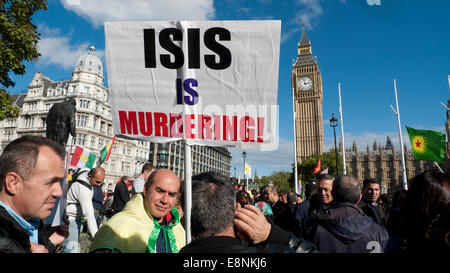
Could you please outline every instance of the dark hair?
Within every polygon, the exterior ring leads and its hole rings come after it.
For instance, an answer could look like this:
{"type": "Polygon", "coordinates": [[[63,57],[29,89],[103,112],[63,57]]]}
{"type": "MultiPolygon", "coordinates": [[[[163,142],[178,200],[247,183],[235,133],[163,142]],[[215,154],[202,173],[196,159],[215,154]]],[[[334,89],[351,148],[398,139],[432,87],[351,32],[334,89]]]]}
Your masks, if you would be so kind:
{"type": "Polygon", "coordinates": [[[296,202],[297,200],[297,194],[294,192],[288,192],[287,197],[287,202],[289,203],[296,202]]]}
{"type": "Polygon", "coordinates": [[[236,202],[239,202],[243,208],[244,205],[252,204],[252,201],[250,196],[248,192],[241,190],[236,193],[236,202]]]}
{"type": "Polygon", "coordinates": [[[317,194],[317,184],[314,183],[316,182],[310,182],[305,185],[305,198],[308,200],[313,196],[317,194]]]}
{"type": "Polygon", "coordinates": [[[365,178],[363,181],[363,189],[366,189],[367,186],[371,184],[378,184],[380,187],[381,190],[381,181],[378,180],[374,178],[365,178]]]}
{"type": "Polygon", "coordinates": [[[235,213],[235,198],[233,188],[226,178],[217,172],[205,172],[192,177],[192,198],[191,221],[191,228],[193,236],[198,238],[212,236],[212,235],[223,231],[228,227],[232,225],[235,213]]]}
{"type": "Polygon", "coordinates": [[[401,207],[402,203],[403,203],[406,196],[407,190],[403,189],[396,191],[393,197],[392,204],[392,208],[401,207]]]}
{"type": "Polygon", "coordinates": [[[151,171],[155,169],[155,166],[148,162],[144,164],[142,168],[141,173],[144,173],[146,171],[151,171]]]}
{"type": "Polygon", "coordinates": [[[6,175],[10,172],[15,172],[22,177],[22,179],[26,181],[29,179],[35,168],[37,163],[40,149],[43,146],[49,147],[53,151],[64,161],[66,153],[64,147],[52,140],[41,136],[25,135],[9,143],[4,150],[0,157],[0,191],[2,191],[6,175]]]}
{"type": "Polygon", "coordinates": [[[407,249],[412,252],[433,251],[448,251],[450,246],[446,242],[445,238],[450,229],[450,209],[449,205],[450,197],[450,191],[448,188],[450,184],[450,175],[442,173],[435,170],[430,170],[422,173],[413,178],[411,182],[401,209],[402,218],[401,229],[404,238],[406,239],[407,249]]]}
{"type": "Polygon", "coordinates": [[[333,182],[332,191],[333,200],[337,203],[343,202],[347,202],[352,204],[356,204],[360,198],[361,192],[361,188],[360,184],[357,179],[350,175],[341,175],[336,178],[333,182]]]}
{"type": "Polygon", "coordinates": [[[125,182],[126,179],[127,181],[128,177],[129,176],[123,176],[120,178],[121,182],[125,182]]]}

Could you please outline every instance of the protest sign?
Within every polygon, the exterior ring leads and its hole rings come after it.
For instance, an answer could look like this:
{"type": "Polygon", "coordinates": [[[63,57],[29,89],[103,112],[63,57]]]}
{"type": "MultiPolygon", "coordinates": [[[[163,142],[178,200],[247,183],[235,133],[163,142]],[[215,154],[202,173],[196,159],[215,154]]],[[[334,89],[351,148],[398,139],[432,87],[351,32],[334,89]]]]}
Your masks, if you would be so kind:
{"type": "Polygon", "coordinates": [[[115,136],[161,143],[184,139],[189,144],[216,146],[229,146],[247,149],[270,150],[276,149],[278,144],[278,116],[277,95],[281,21],[179,21],[175,22],[105,22],[106,57],[108,76],[108,84],[115,136]]]}

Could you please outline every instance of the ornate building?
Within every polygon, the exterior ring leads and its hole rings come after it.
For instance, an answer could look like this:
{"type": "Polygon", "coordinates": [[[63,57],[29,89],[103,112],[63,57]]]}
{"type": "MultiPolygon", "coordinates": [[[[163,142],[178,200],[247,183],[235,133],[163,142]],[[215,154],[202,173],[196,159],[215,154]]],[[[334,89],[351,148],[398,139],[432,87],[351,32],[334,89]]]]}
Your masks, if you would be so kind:
{"type": "MultiPolygon", "coordinates": [[[[26,93],[18,94],[12,96],[15,105],[21,109],[19,117],[12,119],[7,119],[0,122],[0,153],[10,141],[27,134],[46,136],[46,117],[51,106],[55,103],[61,102],[72,96],[76,101],[76,140],[69,136],[66,149],[72,154],[76,144],[88,149],[92,152],[98,154],[103,147],[112,140],[113,132],[111,110],[108,95],[108,89],[104,86],[103,65],[101,61],[95,54],[95,48],[91,47],[88,53],[78,59],[70,80],[60,81],[54,81],[41,73],[37,72],[29,85],[26,93]]],[[[178,142],[158,145],[167,148],[157,150],[158,144],[153,144],[149,142],[116,138],[110,157],[102,166],[106,169],[105,187],[113,188],[121,176],[125,175],[133,177],[139,174],[144,163],[150,161],[158,168],[169,168],[177,173],[182,180],[184,175],[183,153],[182,152],[183,146],[178,142]],[[176,148],[177,153],[172,151],[176,148]]],[[[225,175],[229,175],[231,156],[226,148],[206,147],[193,146],[192,151],[193,174],[201,171],[212,170],[219,171],[225,175]]]]}
{"type": "MultiPolygon", "coordinates": [[[[362,184],[363,179],[369,177],[379,179],[382,183],[382,193],[387,193],[391,196],[398,190],[402,189],[403,185],[402,172],[401,155],[401,151],[395,151],[394,147],[389,137],[387,137],[385,146],[380,145],[379,146],[375,140],[371,150],[368,144],[365,151],[358,151],[356,144],[354,142],[352,148],[346,149],[346,163],[347,173],[356,177],[362,184]]],[[[404,145],[405,159],[405,166],[408,180],[426,170],[431,169],[435,166],[430,162],[415,159],[411,151],[407,150],[406,145],[404,145]]],[[[340,145],[339,150],[342,150],[342,145],[340,145]]]]}
{"type": "Polygon", "coordinates": [[[321,73],[318,66],[317,60],[313,58],[311,44],[308,39],[303,24],[303,31],[301,39],[298,45],[298,55],[292,69],[291,80],[294,103],[295,119],[295,134],[297,154],[297,162],[301,163],[302,158],[310,156],[314,154],[322,154],[324,150],[323,117],[322,110],[322,101],[323,97],[321,73]]]}
{"type": "MultiPolygon", "coordinates": [[[[104,85],[103,68],[102,62],[95,54],[95,49],[92,45],[87,53],[79,58],[72,73],[71,80],[55,81],[39,72],[35,73],[26,93],[13,96],[16,101],[16,105],[21,108],[19,118],[4,120],[0,125],[3,130],[1,137],[1,150],[12,140],[26,134],[46,136],[46,119],[48,112],[52,105],[71,97],[76,100],[76,140],[69,136],[66,149],[72,154],[77,144],[97,154],[105,145],[111,141],[113,136],[111,111],[107,89],[104,85]]],[[[149,142],[120,139],[116,139],[109,160],[102,165],[106,171],[105,186],[114,187],[115,182],[123,175],[134,176],[147,160],[149,152],[149,142]]]]}

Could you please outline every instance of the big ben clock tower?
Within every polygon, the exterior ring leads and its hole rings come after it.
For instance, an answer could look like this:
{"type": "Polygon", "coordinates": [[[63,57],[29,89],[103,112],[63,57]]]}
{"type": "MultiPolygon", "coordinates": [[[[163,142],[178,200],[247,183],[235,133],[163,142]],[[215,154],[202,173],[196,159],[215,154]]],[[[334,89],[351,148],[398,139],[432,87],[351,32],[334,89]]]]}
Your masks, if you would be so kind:
{"type": "Polygon", "coordinates": [[[297,158],[297,162],[301,163],[303,158],[316,154],[323,154],[324,150],[323,120],[322,107],[322,101],[323,95],[321,74],[317,62],[312,55],[311,44],[306,35],[305,29],[303,23],[303,31],[301,39],[298,45],[298,54],[297,59],[293,66],[292,71],[291,79],[295,116],[295,133],[297,158]]]}

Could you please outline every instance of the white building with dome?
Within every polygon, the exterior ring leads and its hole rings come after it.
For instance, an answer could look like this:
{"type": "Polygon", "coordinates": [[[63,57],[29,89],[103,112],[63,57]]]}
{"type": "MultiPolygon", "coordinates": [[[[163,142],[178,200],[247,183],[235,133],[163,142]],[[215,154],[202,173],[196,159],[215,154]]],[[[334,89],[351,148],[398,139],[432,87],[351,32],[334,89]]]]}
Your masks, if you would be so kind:
{"type": "MultiPolygon", "coordinates": [[[[25,93],[12,95],[14,102],[21,110],[18,118],[4,120],[0,122],[0,153],[10,141],[27,134],[46,136],[46,117],[51,106],[55,103],[62,102],[67,98],[74,98],[76,102],[76,138],[74,143],[70,134],[66,149],[73,153],[77,144],[97,154],[105,145],[111,141],[114,135],[113,131],[111,110],[109,101],[108,90],[104,85],[103,66],[101,61],[95,54],[96,50],[92,45],[87,53],[79,58],[72,73],[71,79],[64,81],[54,81],[40,72],[36,72],[25,93]]],[[[116,138],[110,157],[102,166],[106,169],[105,189],[113,189],[121,176],[126,175],[133,178],[139,174],[145,162],[149,162],[158,168],[167,168],[175,172],[180,179],[184,179],[184,147],[182,141],[176,141],[171,143],[159,144],[141,141],[116,138]]],[[[192,174],[208,171],[216,171],[229,178],[231,156],[227,148],[223,147],[193,146],[192,147],[192,174]]]]}
{"type": "MultiPolygon", "coordinates": [[[[55,103],[62,102],[67,98],[73,97],[76,101],[76,138],[74,144],[70,135],[66,149],[73,153],[76,144],[80,145],[97,154],[113,138],[112,119],[108,93],[108,89],[104,86],[103,65],[101,61],[95,54],[95,49],[92,45],[87,53],[79,58],[74,69],[70,80],[62,81],[54,81],[40,72],[36,72],[25,93],[13,95],[13,99],[17,106],[21,108],[19,118],[3,120],[0,124],[1,152],[10,141],[27,134],[46,136],[46,117],[51,106],[55,103]]],[[[116,138],[110,157],[102,166],[106,171],[105,188],[113,188],[121,176],[126,175],[132,178],[139,174],[143,164],[149,160],[149,142],[122,139],[116,138]]]]}

